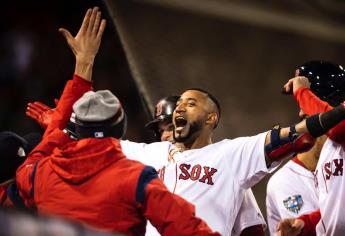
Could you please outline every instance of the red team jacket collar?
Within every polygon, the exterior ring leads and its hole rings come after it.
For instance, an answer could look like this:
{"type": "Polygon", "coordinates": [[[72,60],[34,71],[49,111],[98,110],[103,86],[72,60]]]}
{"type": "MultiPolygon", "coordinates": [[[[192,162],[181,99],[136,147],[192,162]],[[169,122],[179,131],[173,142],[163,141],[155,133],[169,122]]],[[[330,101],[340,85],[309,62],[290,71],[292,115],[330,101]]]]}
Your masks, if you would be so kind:
{"type": "Polygon", "coordinates": [[[92,138],[71,142],[60,148],[56,148],[53,153],[50,159],[50,164],[53,170],[62,178],[67,182],[74,184],[78,184],[85,181],[113,163],[114,162],[125,157],[122,152],[120,144],[118,140],[111,138],[96,139],[92,138]]]}

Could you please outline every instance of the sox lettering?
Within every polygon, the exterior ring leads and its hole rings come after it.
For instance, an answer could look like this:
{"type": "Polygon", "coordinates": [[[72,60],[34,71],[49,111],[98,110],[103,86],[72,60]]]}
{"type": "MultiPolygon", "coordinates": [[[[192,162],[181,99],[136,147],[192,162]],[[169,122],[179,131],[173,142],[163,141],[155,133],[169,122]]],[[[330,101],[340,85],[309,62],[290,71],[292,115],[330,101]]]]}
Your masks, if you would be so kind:
{"type": "Polygon", "coordinates": [[[217,171],[217,169],[208,167],[209,166],[202,166],[198,164],[193,166],[192,169],[190,164],[181,164],[179,167],[182,173],[179,175],[179,179],[185,180],[190,179],[194,181],[197,181],[208,184],[209,185],[213,185],[214,183],[212,177],[217,171]],[[203,173],[202,177],[200,179],[201,173],[203,173]]]}
{"type": "Polygon", "coordinates": [[[332,175],[335,176],[342,176],[343,174],[343,159],[335,159],[330,162],[327,162],[323,164],[325,179],[328,180],[330,179],[332,175]]]}

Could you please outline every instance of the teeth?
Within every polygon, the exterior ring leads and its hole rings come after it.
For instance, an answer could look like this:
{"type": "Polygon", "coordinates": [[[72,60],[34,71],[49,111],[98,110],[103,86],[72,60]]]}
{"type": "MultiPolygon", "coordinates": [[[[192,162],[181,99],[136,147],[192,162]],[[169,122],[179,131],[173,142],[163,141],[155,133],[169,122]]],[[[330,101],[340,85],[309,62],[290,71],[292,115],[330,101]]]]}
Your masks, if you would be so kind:
{"type": "Polygon", "coordinates": [[[184,127],[176,127],[175,131],[179,132],[179,131],[183,130],[184,127]]]}

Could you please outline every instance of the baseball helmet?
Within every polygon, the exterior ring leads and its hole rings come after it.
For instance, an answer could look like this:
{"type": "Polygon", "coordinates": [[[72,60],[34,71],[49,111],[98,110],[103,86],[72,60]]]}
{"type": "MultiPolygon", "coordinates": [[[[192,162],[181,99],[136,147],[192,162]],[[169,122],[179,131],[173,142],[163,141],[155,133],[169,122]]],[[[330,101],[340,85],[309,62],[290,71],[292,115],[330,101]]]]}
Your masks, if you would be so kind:
{"type": "Polygon", "coordinates": [[[301,65],[297,68],[296,75],[303,76],[307,77],[310,83],[310,88],[312,92],[322,100],[326,101],[328,103],[332,106],[337,106],[345,100],[345,72],[342,66],[331,62],[320,60],[312,60],[314,61],[309,61],[301,65]]]}
{"type": "Polygon", "coordinates": [[[152,130],[157,133],[159,133],[159,127],[158,127],[160,123],[169,119],[172,119],[172,115],[174,110],[175,110],[177,99],[178,101],[179,97],[174,95],[172,96],[165,97],[158,101],[155,108],[154,119],[146,124],[145,127],[148,129],[152,130]]]}

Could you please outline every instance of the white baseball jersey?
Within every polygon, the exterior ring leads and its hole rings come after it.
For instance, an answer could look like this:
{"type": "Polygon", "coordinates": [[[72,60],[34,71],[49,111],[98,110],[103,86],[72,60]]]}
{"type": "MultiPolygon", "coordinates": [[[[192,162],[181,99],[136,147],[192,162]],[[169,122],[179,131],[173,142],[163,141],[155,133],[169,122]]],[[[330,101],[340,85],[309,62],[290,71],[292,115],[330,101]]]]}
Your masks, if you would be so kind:
{"type": "Polygon", "coordinates": [[[266,203],[267,211],[267,220],[269,227],[270,235],[275,235],[277,226],[280,220],[286,218],[295,218],[299,216],[316,210],[319,208],[317,192],[316,191],[313,172],[312,172],[294,161],[290,160],[271,177],[267,185],[266,203]]]}
{"type": "Polygon", "coordinates": [[[263,178],[268,171],[265,160],[264,145],[266,132],[258,135],[250,137],[244,137],[231,140],[226,139],[217,143],[211,144],[199,149],[193,149],[180,152],[176,151],[174,145],[168,142],[163,142],[148,144],[140,144],[127,141],[121,141],[122,150],[128,158],[137,160],[147,165],[150,165],[159,170],[160,175],[169,190],[183,197],[196,206],[196,215],[204,219],[213,230],[217,231],[223,235],[231,235],[233,227],[244,197],[245,191],[263,178]]]}
{"type": "Polygon", "coordinates": [[[263,225],[264,228],[266,228],[266,223],[260,209],[258,205],[251,189],[251,188],[247,190],[246,190],[243,201],[235,221],[234,226],[232,230],[232,236],[236,236],[240,235],[243,230],[251,226],[258,225],[263,225]]]}
{"type": "Polygon", "coordinates": [[[339,144],[329,139],[327,139],[322,149],[315,173],[318,192],[319,194],[319,202],[321,215],[321,219],[316,228],[317,235],[336,236],[340,236],[345,235],[345,209],[344,205],[345,201],[345,189],[344,166],[344,161],[345,155],[344,148],[339,144]]]}

